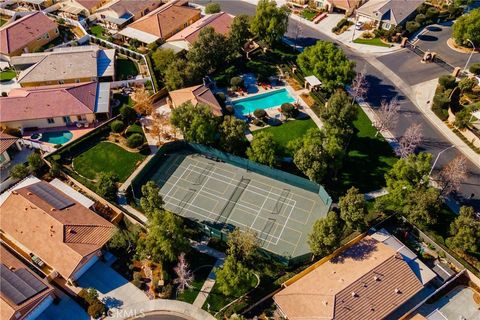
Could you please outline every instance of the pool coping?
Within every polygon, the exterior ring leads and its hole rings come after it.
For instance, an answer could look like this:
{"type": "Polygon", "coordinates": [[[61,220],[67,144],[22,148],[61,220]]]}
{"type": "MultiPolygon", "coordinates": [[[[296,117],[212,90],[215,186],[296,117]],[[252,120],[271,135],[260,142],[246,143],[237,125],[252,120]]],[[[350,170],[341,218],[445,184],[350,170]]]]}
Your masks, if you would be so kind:
{"type": "MultiPolygon", "coordinates": [[[[254,98],[255,97],[263,94],[274,93],[278,91],[285,90],[294,100],[294,102],[299,103],[298,102],[300,98],[299,97],[290,86],[286,85],[285,86],[275,87],[269,90],[267,90],[253,94],[247,94],[247,96],[232,99],[232,98],[228,97],[226,102],[230,102],[231,103],[233,107],[235,107],[235,103],[244,99],[254,98]]],[[[281,106],[281,103],[280,105],[276,105],[268,108],[262,108],[262,110],[268,110],[277,108],[281,106]]],[[[239,114],[243,119],[254,112],[250,112],[246,114],[243,113],[239,114]]],[[[237,112],[235,112],[236,117],[237,116],[237,112]]]]}

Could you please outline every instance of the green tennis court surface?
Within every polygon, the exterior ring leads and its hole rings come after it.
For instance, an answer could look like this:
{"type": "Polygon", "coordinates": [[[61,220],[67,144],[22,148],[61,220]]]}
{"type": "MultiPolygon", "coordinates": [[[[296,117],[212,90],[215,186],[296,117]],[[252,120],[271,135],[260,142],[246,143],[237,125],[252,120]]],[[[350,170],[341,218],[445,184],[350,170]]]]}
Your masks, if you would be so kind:
{"type": "Polygon", "coordinates": [[[249,228],[255,231],[263,248],[273,253],[284,257],[293,258],[309,253],[309,247],[307,243],[307,237],[311,230],[313,224],[317,219],[326,215],[328,207],[317,194],[247,170],[200,154],[185,151],[180,153],[168,154],[148,178],[156,182],[161,188],[161,194],[165,202],[166,209],[182,216],[213,227],[217,229],[249,228]]]}

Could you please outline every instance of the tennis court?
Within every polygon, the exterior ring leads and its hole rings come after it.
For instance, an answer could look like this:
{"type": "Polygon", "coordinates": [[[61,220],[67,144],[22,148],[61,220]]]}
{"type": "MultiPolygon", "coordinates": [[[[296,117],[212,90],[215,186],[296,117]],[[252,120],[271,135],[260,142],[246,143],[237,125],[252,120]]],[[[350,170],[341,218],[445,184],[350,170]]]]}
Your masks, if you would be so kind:
{"type": "Polygon", "coordinates": [[[148,177],[160,186],[166,209],[187,218],[212,226],[216,229],[232,229],[236,227],[255,231],[263,248],[275,254],[290,258],[297,257],[309,253],[307,238],[315,221],[319,218],[325,216],[329,208],[322,200],[318,194],[253,172],[241,167],[226,163],[216,158],[192,152],[183,151],[178,153],[167,154],[158,167],[148,177]]]}

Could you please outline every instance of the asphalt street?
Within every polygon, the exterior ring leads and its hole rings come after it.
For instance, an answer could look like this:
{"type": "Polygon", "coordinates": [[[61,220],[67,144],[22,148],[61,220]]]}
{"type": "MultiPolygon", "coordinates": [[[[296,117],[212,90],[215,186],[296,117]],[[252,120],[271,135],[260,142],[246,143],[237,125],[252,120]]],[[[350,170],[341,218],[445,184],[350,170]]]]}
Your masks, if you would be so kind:
{"type": "MultiPolygon", "coordinates": [[[[422,124],[423,140],[419,150],[432,153],[435,158],[439,152],[452,144],[428,121],[418,109],[381,71],[376,69],[368,62],[368,58],[347,47],[342,46],[348,57],[357,62],[357,70],[361,70],[365,66],[370,87],[366,100],[374,107],[378,107],[382,99],[390,99],[395,96],[401,101],[401,108],[399,120],[396,127],[392,132],[397,138],[401,137],[407,128],[414,122],[422,124]]],[[[394,53],[382,56],[378,60],[401,77],[409,85],[417,84],[434,78],[448,72],[435,64],[422,64],[418,56],[412,53],[407,48],[394,53]]],[[[297,45],[306,46],[312,45],[318,40],[332,41],[340,45],[340,43],[319,31],[290,18],[286,36],[293,41],[297,40],[297,45]],[[301,31],[297,38],[299,24],[301,24],[301,31]]],[[[472,205],[480,212],[480,169],[468,160],[469,178],[461,185],[458,197],[465,204],[472,205]]],[[[240,1],[218,1],[221,6],[222,11],[235,15],[244,14],[255,15],[255,5],[240,1]]],[[[434,169],[440,169],[459,154],[457,150],[451,149],[441,154],[434,169]]],[[[207,3],[211,1],[194,1],[200,3],[207,3]]]]}

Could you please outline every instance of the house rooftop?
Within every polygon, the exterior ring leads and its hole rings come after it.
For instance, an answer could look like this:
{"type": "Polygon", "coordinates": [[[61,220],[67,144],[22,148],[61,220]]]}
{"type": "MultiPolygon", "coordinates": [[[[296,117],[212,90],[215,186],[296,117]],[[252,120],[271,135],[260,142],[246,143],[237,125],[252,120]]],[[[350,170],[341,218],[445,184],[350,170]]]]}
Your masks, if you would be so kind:
{"type": "Polygon", "coordinates": [[[0,226],[4,233],[30,250],[37,256],[57,271],[66,279],[70,278],[75,272],[82,261],[101,248],[110,239],[115,227],[110,223],[49,183],[41,181],[12,191],[0,207],[0,226]]]}
{"type": "Polygon", "coordinates": [[[343,320],[383,319],[424,288],[424,284],[435,276],[430,269],[430,276],[422,278],[411,266],[409,258],[400,253],[393,247],[372,235],[364,238],[325,263],[321,264],[315,269],[273,296],[275,301],[285,315],[290,319],[311,319],[315,318],[343,320]]]}
{"type": "Polygon", "coordinates": [[[0,98],[0,118],[2,123],[9,122],[27,120],[51,118],[67,116],[81,115],[94,113],[96,109],[97,89],[97,83],[93,82],[84,83],[69,85],[61,85],[45,86],[26,88],[17,88],[10,91],[9,96],[0,98]]]}
{"type": "Polygon", "coordinates": [[[370,0],[356,10],[360,14],[365,15],[375,19],[395,25],[401,24],[411,14],[425,1],[421,0],[370,0]]]}
{"type": "Polygon", "coordinates": [[[194,105],[201,103],[208,105],[211,109],[213,115],[218,116],[222,116],[222,109],[220,105],[210,89],[203,85],[198,85],[190,87],[171,91],[170,90],[169,94],[172,100],[173,104],[177,107],[189,101],[194,105]]]}
{"type": "Polygon", "coordinates": [[[0,133],[0,154],[4,152],[18,140],[20,138],[4,133],[3,131],[1,132],[0,133]]]}
{"type": "Polygon", "coordinates": [[[103,0],[73,0],[84,7],[90,11],[95,7],[100,4],[101,4],[103,0]]]}
{"type": "Polygon", "coordinates": [[[114,2],[106,3],[108,4],[101,8],[107,8],[110,10],[112,10],[118,14],[121,15],[125,13],[134,13],[141,10],[152,6],[157,4],[161,4],[163,2],[160,0],[144,0],[140,1],[124,0],[119,0],[114,2]]]}
{"type": "Polygon", "coordinates": [[[36,12],[25,16],[13,22],[7,24],[0,28],[0,52],[7,55],[25,47],[27,45],[38,38],[42,36],[46,33],[58,27],[58,25],[41,12],[36,12]]]}
{"type": "Polygon", "coordinates": [[[20,260],[11,253],[2,242],[0,245],[0,255],[2,260],[0,266],[0,276],[1,280],[0,293],[0,313],[1,319],[17,319],[28,314],[39,302],[54,290],[52,286],[35,274],[20,260]]]}

